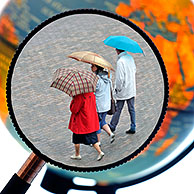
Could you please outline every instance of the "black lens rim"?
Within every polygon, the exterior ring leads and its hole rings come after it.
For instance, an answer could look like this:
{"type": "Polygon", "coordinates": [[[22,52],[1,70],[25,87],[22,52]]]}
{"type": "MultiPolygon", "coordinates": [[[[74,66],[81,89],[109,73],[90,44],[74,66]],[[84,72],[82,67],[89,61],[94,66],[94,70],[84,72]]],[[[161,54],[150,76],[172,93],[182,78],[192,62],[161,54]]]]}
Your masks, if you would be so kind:
{"type": "Polygon", "coordinates": [[[168,78],[166,69],[164,63],[160,54],[156,46],[155,45],[145,32],[129,20],[125,18],[111,12],[95,9],[77,9],[63,12],[52,17],[43,22],[31,31],[19,46],[12,60],[8,73],[6,87],[6,93],[8,109],[11,119],[16,130],[20,137],[33,152],[42,159],[46,162],[67,170],[83,172],[93,172],[105,170],[118,166],[130,160],[136,156],[149,144],[156,134],[160,127],[162,123],[166,113],[168,104],[169,92],[168,78]],[[151,48],[155,55],[160,65],[161,71],[163,75],[164,87],[164,99],[161,114],[155,127],[152,133],[144,143],[135,151],[133,153],[117,162],[110,164],[98,167],[90,167],[86,168],[74,167],[55,161],[47,156],[41,153],[27,138],[20,128],[17,122],[12,105],[11,96],[11,83],[15,65],[20,54],[30,39],[38,32],[46,26],[55,21],[59,19],[63,18],[67,16],[75,15],[78,14],[95,14],[105,16],[119,21],[127,25],[137,32],[148,44],[151,48]]]}

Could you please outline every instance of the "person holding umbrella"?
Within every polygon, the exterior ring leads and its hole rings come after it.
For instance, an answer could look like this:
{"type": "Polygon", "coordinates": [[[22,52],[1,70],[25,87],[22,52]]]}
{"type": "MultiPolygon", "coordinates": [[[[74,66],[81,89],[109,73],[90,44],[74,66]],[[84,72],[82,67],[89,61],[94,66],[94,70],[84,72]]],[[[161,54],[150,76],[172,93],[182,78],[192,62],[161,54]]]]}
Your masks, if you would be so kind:
{"type": "Polygon", "coordinates": [[[92,144],[99,154],[97,159],[98,161],[102,159],[104,155],[104,154],[99,146],[98,141],[97,134],[96,132],[99,128],[98,116],[96,112],[96,103],[95,96],[93,92],[89,93],[80,94],[75,96],[74,96],[71,102],[70,109],[71,113],[72,112],[68,128],[73,132],[73,142],[75,146],[75,154],[71,156],[71,159],[75,159],[79,160],[81,159],[80,152],[80,144],[83,144],[88,145],[92,144]]]}
{"type": "Polygon", "coordinates": [[[80,144],[84,144],[88,145],[92,144],[95,149],[97,150],[98,154],[97,160],[99,161],[103,158],[104,154],[99,146],[96,131],[100,130],[99,129],[99,122],[97,113],[96,108],[96,101],[94,93],[96,89],[96,85],[99,78],[92,72],[81,69],[75,68],[58,68],[54,74],[53,82],[52,82],[51,86],[60,90],[64,92],[73,98],[70,105],[71,116],[68,128],[73,132],[72,139],[73,144],[74,142],[75,148],[75,154],[71,156],[71,159],[81,160],[80,151],[80,144]]]}
{"type": "Polygon", "coordinates": [[[110,110],[111,106],[111,86],[112,84],[110,76],[111,76],[110,71],[110,70],[114,71],[112,65],[101,56],[93,52],[87,51],[81,51],[77,52],[74,52],[67,56],[70,58],[72,58],[76,60],[81,61],[85,63],[91,64],[91,69],[98,77],[99,78],[96,86],[95,97],[96,95],[96,103],[99,120],[100,127],[97,133],[99,145],[100,145],[100,139],[101,129],[105,130],[108,135],[109,135],[111,139],[110,141],[112,144],[115,139],[115,135],[113,134],[105,120],[106,118],[107,112],[110,110]],[[108,72],[103,70],[106,69],[108,70],[108,72]]]}
{"type": "Polygon", "coordinates": [[[96,90],[95,94],[96,98],[96,103],[99,120],[100,127],[97,133],[99,145],[101,144],[100,141],[101,128],[102,129],[106,131],[106,132],[111,138],[110,142],[113,143],[115,139],[115,134],[111,131],[109,126],[106,122],[106,117],[107,113],[110,109],[111,105],[110,103],[111,101],[111,87],[112,83],[110,78],[108,77],[108,73],[105,71],[103,71],[104,68],[98,65],[96,65],[92,64],[91,67],[92,72],[94,72],[99,78],[96,86],[96,90]]]}
{"type": "Polygon", "coordinates": [[[126,52],[127,51],[135,53],[143,53],[143,51],[138,44],[138,43],[125,36],[109,36],[108,38],[104,40],[104,44],[112,47],[115,48],[118,55],[117,64],[116,76],[115,83],[115,95],[117,102],[116,111],[113,116],[109,125],[109,128],[110,126],[112,132],[114,132],[119,122],[120,116],[126,100],[128,107],[128,111],[130,115],[131,121],[130,129],[125,132],[128,134],[134,134],[136,131],[135,107],[136,85],[136,66],[133,57],[126,52]]]}

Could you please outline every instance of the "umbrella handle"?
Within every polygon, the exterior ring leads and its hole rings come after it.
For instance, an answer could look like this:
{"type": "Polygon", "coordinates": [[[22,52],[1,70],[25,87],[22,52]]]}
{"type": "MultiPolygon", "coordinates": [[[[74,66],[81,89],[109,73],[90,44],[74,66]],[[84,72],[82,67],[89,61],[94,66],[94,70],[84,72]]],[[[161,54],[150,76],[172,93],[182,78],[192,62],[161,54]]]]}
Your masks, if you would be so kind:
{"type": "Polygon", "coordinates": [[[110,78],[110,70],[108,70],[108,78],[110,78]]]}
{"type": "Polygon", "coordinates": [[[32,182],[36,176],[45,164],[45,161],[41,159],[33,153],[32,153],[20,169],[17,174],[14,174],[10,180],[4,188],[1,193],[2,194],[8,194],[12,193],[17,194],[25,194],[29,188],[32,182]]]}

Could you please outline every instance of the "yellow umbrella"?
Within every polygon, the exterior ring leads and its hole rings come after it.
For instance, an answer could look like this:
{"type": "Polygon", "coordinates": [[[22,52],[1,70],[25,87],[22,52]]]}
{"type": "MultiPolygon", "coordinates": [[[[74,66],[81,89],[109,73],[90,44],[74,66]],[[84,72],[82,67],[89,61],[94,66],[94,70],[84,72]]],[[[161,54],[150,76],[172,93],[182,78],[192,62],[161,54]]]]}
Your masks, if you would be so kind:
{"type": "Polygon", "coordinates": [[[87,63],[96,65],[104,68],[108,70],[108,77],[110,77],[110,70],[114,71],[114,70],[111,64],[107,61],[101,56],[95,53],[88,51],[82,51],[78,52],[74,52],[67,57],[72,58],[79,61],[85,62],[87,63]]]}

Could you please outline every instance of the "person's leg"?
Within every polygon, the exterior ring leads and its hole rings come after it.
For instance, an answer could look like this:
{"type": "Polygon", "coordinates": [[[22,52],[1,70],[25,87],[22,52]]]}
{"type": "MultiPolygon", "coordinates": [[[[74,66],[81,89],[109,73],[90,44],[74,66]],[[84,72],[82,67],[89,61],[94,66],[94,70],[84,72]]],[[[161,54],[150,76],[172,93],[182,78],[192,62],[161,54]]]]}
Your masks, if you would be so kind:
{"type": "Polygon", "coordinates": [[[71,156],[71,159],[80,160],[81,160],[80,151],[80,142],[82,142],[82,136],[80,135],[76,135],[78,134],[73,133],[72,137],[72,141],[74,145],[75,149],[75,154],[71,156]]]}
{"type": "Polygon", "coordinates": [[[101,149],[98,142],[97,141],[97,134],[96,136],[94,132],[93,134],[94,134],[93,138],[92,142],[93,140],[93,147],[97,150],[98,154],[97,160],[99,161],[100,160],[103,158],[104,154],[101,150],[101,149]]]}
{"type": "Polygon", "coordinates": [[[106,124],[102,127],[103,129],[104,130],[105,130],[107,134],[111,137],[111,143],[113,143],[115,139],[115,135],[111,130],[108,124],[106,124]]]}
{"type": "Polygon", "coordinates": [[[93,144],[93,146],[97,151],[99,154],[97,158],[98,161],[102,159],[104,155],[104,153],[102,152],[98,143],[94,143],[96,144],[93,144]]]}
{"type": "Polygon", "coordinates": [[[99,133],[97,134],[98,142],[99,146],[101,143],[100,144],[100,139],[101,133],[99,133]]]}
{"type": "MultiPolygon", "coordinates": [[[[101,129],[96,132],[97,136],[97,141],[99,142],[97,142],[100,147],[101,145],[100,139],[101,135],[101,129]]],[[[94,144],[90,144],[91,148],[93,145],[94,144]]]]}
{"type": "Polygon", "coordinates": [[[117,100],[116,107],[116,111],[113,115],[111,121],[109,125],[112,132],[114,132],[116,129],[117,124],[119,123],[120,115],[122,111],[124,104],[125,100],[117,100]]]}
{"type": "Polygon", "coordinates": [[[71,159],[80,160],[81,160],[80,151],[80,144],[74,144],[75,146],[75,154],[71,156],[71,159]]]}
{"type": "Polygon", "coordinates": [[[128,111],[130,115],[131,123],[130,127],[130,131],[133,131],[133,133],[136,129],[136,125],[135,110],[135,97],[133,97],[127,100],[128,110],[128,111]]]}
{"type": "Polygon", "coordinates": [[[93,143],[93,147],[96,149],[99,154],[102,152],[98,143],[98,142],[94,144],[93,143]]]}
{"type": "Polygon", "coordinates": [[[101,128],[110,136],[113,134],[111,130],[110,129],[109,125],[107,124],[106,124],[101,128]]]}
{"type": "Polygon", "coordinates": [[[100,140],[101,133],[102,125],[102,115],[103,117],[102,113],[98,113],[99,120],[99,124],[100,128],[97,132],[98,144],[101,145],[100,140]]]}
{"type": "Polygon", "coordinates": [[[100,124],[102,125],[100,125],[103,130],[111,137],[111,144],[115,139],[114,140],[115,137],[114,132],[113,134],[109,126],[106,122],[106,118],[107,112],[104,112],[99,114],[101,114],[101,120],[100,124]]]}
{"type": "Polygon", "coordinates": [[[78,156],[80,155],[80,144],[75,144],[75,155],[78,156]]]}

